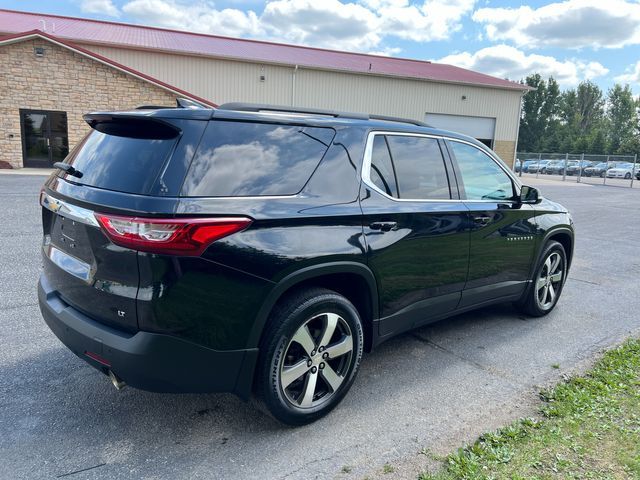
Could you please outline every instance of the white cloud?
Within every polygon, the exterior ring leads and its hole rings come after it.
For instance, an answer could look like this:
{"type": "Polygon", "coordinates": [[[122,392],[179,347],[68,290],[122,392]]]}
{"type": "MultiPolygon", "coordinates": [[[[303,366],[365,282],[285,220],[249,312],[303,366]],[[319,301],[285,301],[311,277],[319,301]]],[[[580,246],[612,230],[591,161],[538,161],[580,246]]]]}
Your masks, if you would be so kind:
{"type": "Polygon", "coordinates": [[[637,63],[630,66],[625,73],[615,77],[615,79],[617,82],[629,84],[633,85],[634,84],[640,84],[640,60],[637,63]]]}
{"type": "Polygon", "coordinates": [[[81,0],[80,4],[80,8],[82,12],[86,13],[90,13],[103,15],[115,17],[119,17],[120,13],[117,8],[113,3],[112,0],[81,0]]]}
{"type": "Polygon", "coordinates": [[[388,39],[397,38],[421,42],[449,39],[453,32],[461,28],[460,22],[463,16],[471,12],[476,0],[424,0],[421,4],[411,5],[408,0],[355,0],[351,2],[343,0],[275,0],[267,2],[262,12],[250,10],[227,9],[217,10],[209,3],[186,4],[179,0],[130,0],[121,9],[133,18],[143,23],[171,28],[223,35],[250,37],[332,48],[357,51],[396,52],[395,47],[382,45],[388,39]]]}
{"type": "Polygon", "coordinates": [[[263,25],[271,31],[272,35],[281,35],[288,41],[310,45],[331,47],[335,46],[351,50],[367,50],[380,44],[381,38],[377,32],[380,22],[375,13],[361,5],[350,3],[343,3],[337,0],[277,0],[267,3],[260,19],[263,25]]]}
{"type": "Polygon", "coordinates": [[[123,5],[122,10],[128,15],[147,24],[169,28],[206,33],[213,33],[225,36],[239,36],[248,35],[257,36],[265,34],[257,16],[253,11],[244,12],[236,9],[230,9],[216,10],[206,3],[186,4],[178,3],[172,0],[133,0],[123,5]]]}
{"type": "Polygon", "coordinates": [[[563,86],[572,86],[583,80],[605,75],[609,70],[597,62],[586,62],[575,59],[561,61],[553,57],[534,54],[527,54],[517,48],[506,45],[498,45],[482,49],[474,53],[465,52],[449,55],[436,61],[473,70],[503,78],[508,78],[516,81],[524,78],[528,75],[539,72],[543,77],[552,76],[563,86]]]}
{"type": "Polygon", "coordinates": [[[383,32],[408,40],[423,42],[435,40],[444,40],[450,38],[451,34],[461,28],[460,19],[474,8],[475,0],[426,0],[421,6],[415,5],[410,5],[406,2],[376,2],[380,4],[376,9],[376,13],[381,17],[381,27],[383,32]]]}
{"type": "Polygon", "coordinates": [[[399,54],[402,50],[401,48],[395,47],[385,47],[379,50],[376,50],[365,52],[371,55],[386,56],[394,56],[399,54]]]}
{"type": "Polygon", "coordinates": [[[526,6],[515,8],[480,8],[473,15],[473,20],[484,25],[487,38],[494,41],[510,41],[519,46],[536,47],[552,46],[566,48],[617,48],[627,45],[640,43],[640,3],[621,0],[568,0],[563,2],[551,3],[536,9],[526,6]]]}

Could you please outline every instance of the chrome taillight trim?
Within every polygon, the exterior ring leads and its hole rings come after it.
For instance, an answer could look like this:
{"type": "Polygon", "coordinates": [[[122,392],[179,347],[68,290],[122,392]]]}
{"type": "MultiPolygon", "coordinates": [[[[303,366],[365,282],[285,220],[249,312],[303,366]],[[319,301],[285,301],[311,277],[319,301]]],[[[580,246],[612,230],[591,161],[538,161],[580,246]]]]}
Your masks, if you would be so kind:
{"type": "Polygon", "coordinates": [[[101,228],[92,210],[77,206],[60,199],[54,197],[43,191],[40,198],[40,202],[43,207],[68,219],[99,228],[101,228]]]}

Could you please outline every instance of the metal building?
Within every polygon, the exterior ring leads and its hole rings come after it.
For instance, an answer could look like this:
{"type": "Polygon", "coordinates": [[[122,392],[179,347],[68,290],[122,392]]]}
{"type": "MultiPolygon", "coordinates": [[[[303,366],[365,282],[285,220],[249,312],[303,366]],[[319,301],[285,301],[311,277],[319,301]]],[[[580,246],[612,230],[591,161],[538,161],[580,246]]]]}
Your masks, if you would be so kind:
{"type": "MultiPolygon", "coordinates": [[[[521,101],[528,88],[523,85],[453,66],[421,61],[361,54],[183,32],[157,28],[33,13],[0,10],[0,36],[39,30],[47,39],[60,40],[59,44],[74,46],[81,52],[90,52],[96,60],[105,59],[115,68],[131,75],[139,74],[166,88],[171,92],[179,92],[214,103],[238,101],[321,108],[405,117],[424,120],[436,127],[459,131],[477,138],[489,145],[509,164],[513,162],[517,140],[521,101]]],[[[65,105],[58,105],[56,110],[65,110],[65,105]]],[[[0,37],[0,55],[4,46],[0,37]]],[[[0,64],[0,75],[6,66],[0,64]]],[[[14,105],[17,110],[26,106],[14,105]]]]}

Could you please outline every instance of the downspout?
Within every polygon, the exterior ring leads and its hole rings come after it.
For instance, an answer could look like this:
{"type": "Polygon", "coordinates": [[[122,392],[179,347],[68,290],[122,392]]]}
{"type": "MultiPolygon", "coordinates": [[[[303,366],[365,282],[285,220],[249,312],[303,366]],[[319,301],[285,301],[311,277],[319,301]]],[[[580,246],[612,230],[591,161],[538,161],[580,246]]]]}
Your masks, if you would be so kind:
{"type": "Polygon", "coordinates": [[[298,70],[299,66],[296,64],[293,71],[292,77],[291,98],[291,107],[295,106],[295,100],[296,80],[296,74],[298,70]]]}
{"type": "MultiPolygon", "coordinates": [[[[518,115],[517,120],[517,126],[515,142],[514,151],[514,155],[513,159],[512,170],[515,170],[517,157],[517,148],[519,136],[519,131],[520,127],[522,110],[523,98],[528,91],[523,91],[520,98],[519,103],[518,115]]],[[[522,161],[521,163],[519,175],[521,178],[522,174],[522,161]]]]}

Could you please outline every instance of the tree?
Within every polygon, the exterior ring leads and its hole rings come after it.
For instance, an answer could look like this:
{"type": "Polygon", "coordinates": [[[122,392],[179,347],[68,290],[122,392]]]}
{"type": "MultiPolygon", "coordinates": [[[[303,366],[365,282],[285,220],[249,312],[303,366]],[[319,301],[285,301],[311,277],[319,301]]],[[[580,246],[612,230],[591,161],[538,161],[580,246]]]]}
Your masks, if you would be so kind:
{"type": "Polygon", "coordinates": [[[623,87],[619,84],[616,85],[608,91],[607,104],[608,102],[607,115],[609,123],[609,144],[611,153],[617,154],[626,152],[622,152],[621,148],[624,144],[627,148],[632,142],[633,135],[637,134],[638,126],[638,120],[637,103],[628,84],[623,87]]]}
{"type": "MultiPolygon", "coordinates": [[[[560,111],[559,115],[563,126],[564,141],[561,142],[561,151],[572,153],[579,153],[588,152],[596,139],[600,142],[601,138],[598,130],[605,130],[605,118],[604,111],[605,101],[601,89],[589,80],[580,83],[576,89],[569,89],[562,93],[560,103],[560,111]]],[[[605,144],[601,145],[596,144],[601,151],[606,151],[606,135],[605,144]]]]}
{"type": "Polygon", "coordinates": [[[558,111],[558,102],[560,95],[559,85],[551,76],[546,82],[538,73],[525,78],[525,84],[536,89],[525,94],[523,101],[522,114],[520,125],[520,132],[518,146],[518,151],[540,151],[544,146],[549,129],[550,124],[557,115],[558,111]]]}

